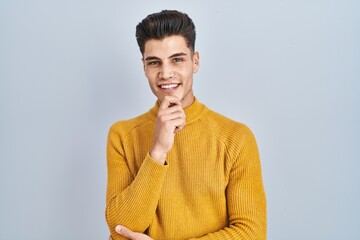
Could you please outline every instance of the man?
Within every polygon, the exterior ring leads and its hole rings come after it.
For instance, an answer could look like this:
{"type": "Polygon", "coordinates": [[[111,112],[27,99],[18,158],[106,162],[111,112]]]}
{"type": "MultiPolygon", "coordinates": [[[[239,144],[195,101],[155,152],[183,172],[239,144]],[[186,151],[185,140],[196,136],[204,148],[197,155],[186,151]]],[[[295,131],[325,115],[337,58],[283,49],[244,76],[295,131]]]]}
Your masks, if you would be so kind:
{"type": "Polygon", "coordinates": [[[191,19],[184,13],[166,10],[146,17],[136,28],[136,35],[142,56],[144,71],[152,91],[157,98],[155,106],[147,112],[133,119],[114,123],[109,132],[107,151],[108,175],[106,217],[112,239],[145,239],[254,239],[259,240],[266,239],[266,204],[257,145],[251,131],[244,125],[231,120],[209,109],[195,98],[192,87],[193,75],[199,68],[199,53],[195,51],[195,27],[191,19]]]}

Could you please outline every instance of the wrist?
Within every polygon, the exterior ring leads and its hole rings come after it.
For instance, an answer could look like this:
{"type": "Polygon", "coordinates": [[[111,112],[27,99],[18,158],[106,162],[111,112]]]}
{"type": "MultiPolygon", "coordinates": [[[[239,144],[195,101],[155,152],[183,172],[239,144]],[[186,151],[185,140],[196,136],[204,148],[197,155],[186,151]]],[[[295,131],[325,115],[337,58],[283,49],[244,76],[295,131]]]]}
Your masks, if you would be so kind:
{"type": "Polygon", "coordinates": [[[161,164],[164,165],[165,163],[166,158],[167,154],[166,152],[157,151],[153,149],[151,149],[149,153],[152,159],[161,164]]]}

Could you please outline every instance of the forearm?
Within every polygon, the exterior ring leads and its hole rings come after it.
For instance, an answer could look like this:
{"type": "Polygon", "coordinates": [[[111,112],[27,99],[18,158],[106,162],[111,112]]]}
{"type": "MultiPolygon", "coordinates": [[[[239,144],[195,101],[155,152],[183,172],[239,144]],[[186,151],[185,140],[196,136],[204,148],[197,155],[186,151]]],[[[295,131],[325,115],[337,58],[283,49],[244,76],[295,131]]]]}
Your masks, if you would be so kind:
{"type": "Polygon", "coordinates": [[[245,240],[266,240],[267,225],[266,222],[266,200],[264,191],[262,187],[260,187],[257,194],[247,201],[244,199],[239,199],[236,205],[228,202],[229,214],[229,226],[215,232],[209,233],[203,236],[196,238],[192,238],[188,240],[193,240],[197,239],[202,240],[230,240],[234,239],[245,240]]]}
{"type": "MultiPolygon", "coordinates": [[[[148,227],[155,213],[164,180],[167,167],[159,164],[151,159],[149,155],[148,155],[141,166],[135,178],[128,187],[109,198],[106,207],[106,219],[110,230],[113,236],[116,236],[114,229],[116,225],[120,224],[127,226],[137,232],[144,232],[148,227]]],[[[113,188],[117,188],[116,184],[111,186],[113,188]]],[[[113,192],[112,188],[107,190],[113,192]]],[[[122,176],[118,176],[119,179],[122,176]]]]}
{"type": "Polygon", "coordinates": [[[231,240],[235,239],[242,240],[266,240],[266,217],[265,215],[259,218],[257,223],[250,221],[244,221],[241,223],[235,224],[215,232],[207,234],[201,237],[187,239],[190,240],[231,240]]]}

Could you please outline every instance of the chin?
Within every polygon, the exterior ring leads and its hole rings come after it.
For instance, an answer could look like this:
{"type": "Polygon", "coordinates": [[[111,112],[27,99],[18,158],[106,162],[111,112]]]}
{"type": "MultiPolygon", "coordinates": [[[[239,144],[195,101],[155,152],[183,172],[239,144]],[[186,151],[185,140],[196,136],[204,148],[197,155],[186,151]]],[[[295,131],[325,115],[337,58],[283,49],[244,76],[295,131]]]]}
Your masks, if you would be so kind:
{"type": "Polygon", "coordinates": [[[164,98],[166,96],[173,96],[177,97],[181,102],[183,99],[183,95],[180,93],[173,92],[175,93],[170,93],[159,96],[157,96],[158,100],[161,102],[164,98]]]}

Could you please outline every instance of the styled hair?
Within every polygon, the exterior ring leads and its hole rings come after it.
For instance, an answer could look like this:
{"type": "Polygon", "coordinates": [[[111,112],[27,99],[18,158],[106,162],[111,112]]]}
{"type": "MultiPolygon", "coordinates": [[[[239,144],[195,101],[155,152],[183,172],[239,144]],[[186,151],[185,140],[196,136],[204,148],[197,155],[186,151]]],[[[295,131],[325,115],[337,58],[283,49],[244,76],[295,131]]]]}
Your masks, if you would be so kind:
{"type": "Polygon", "coordinates": [[[188,47],[193,51],[195,50],[195,43],[196,35],[195,26],[191,18],[187,14],[174,10],[162,10],[161,12],[155,13],[149,15],[139,23],[136,27],[136,37],[141,53],[144,54],[146,40],[147,41],[152,39],[161,40],[167,37],[175,35],[179,35],[185,38],[188,47]]]}

